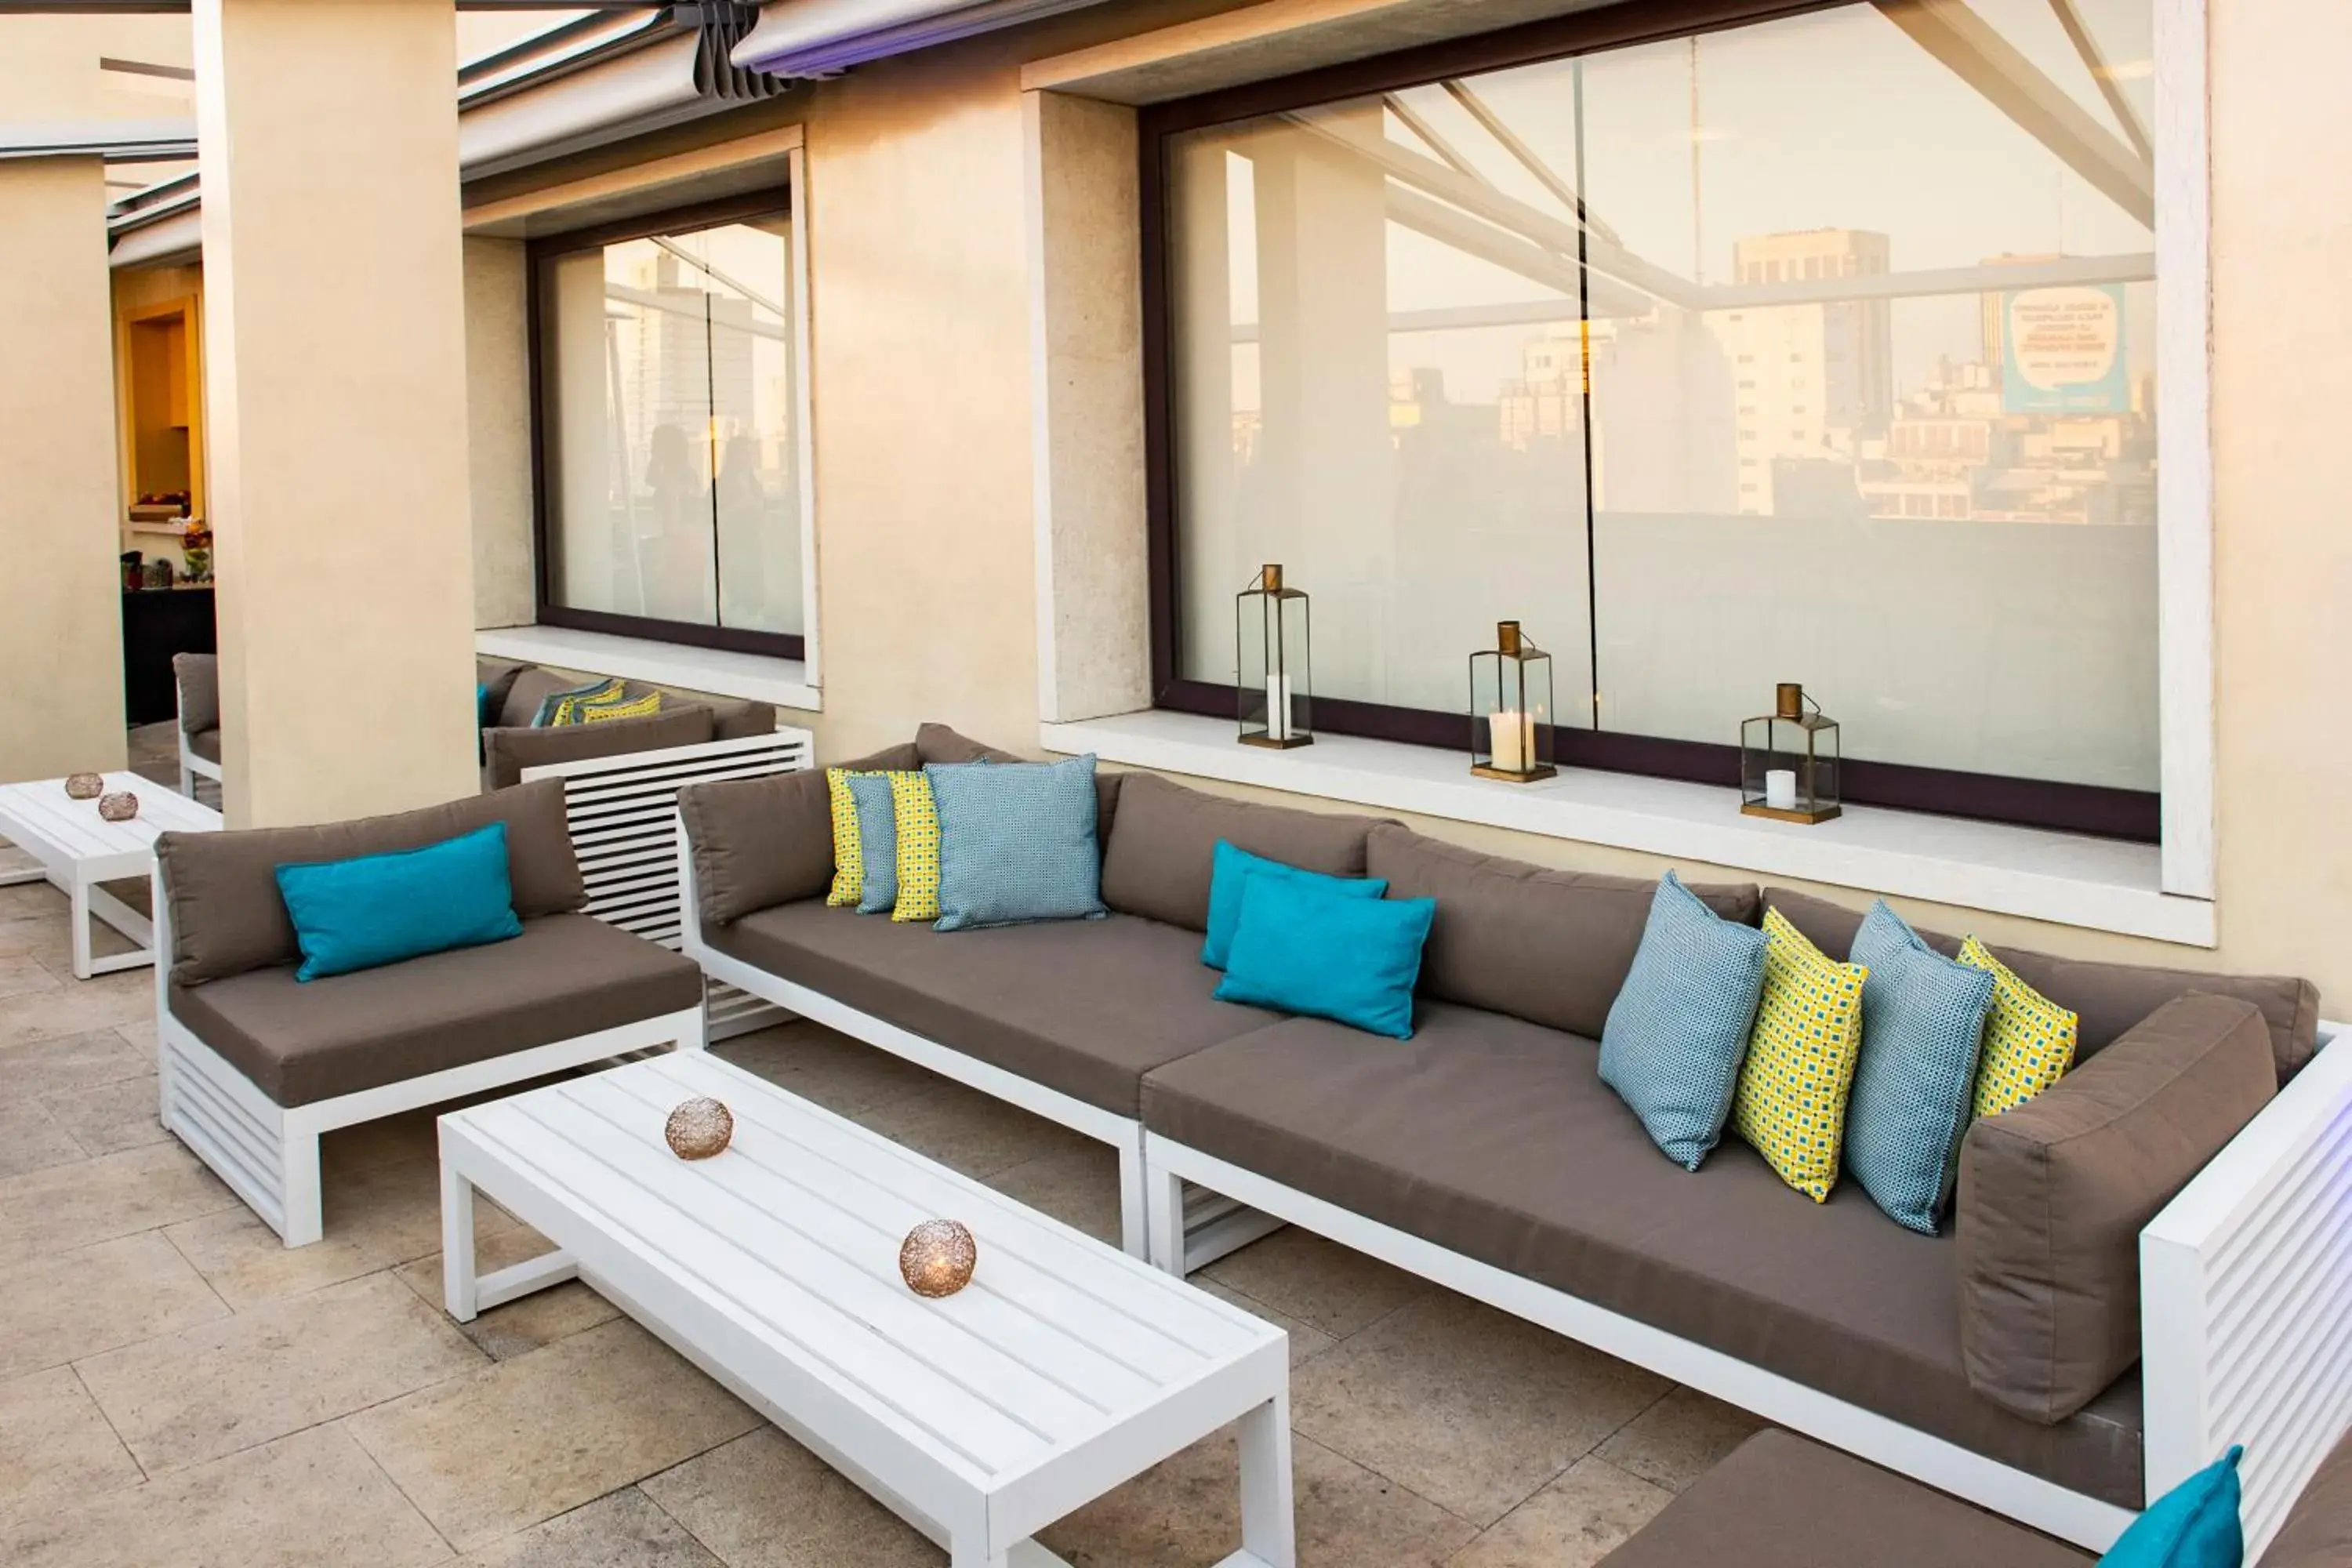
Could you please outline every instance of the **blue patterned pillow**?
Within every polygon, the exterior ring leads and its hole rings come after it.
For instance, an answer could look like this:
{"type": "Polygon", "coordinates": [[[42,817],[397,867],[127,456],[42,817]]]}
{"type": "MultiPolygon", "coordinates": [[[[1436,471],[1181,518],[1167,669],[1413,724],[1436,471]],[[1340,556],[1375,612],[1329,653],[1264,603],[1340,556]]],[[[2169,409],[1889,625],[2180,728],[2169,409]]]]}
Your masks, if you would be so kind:
{"type": "Polygon", "coordinates": [[[940,916],[933,928],[941,931],[1042,921],[1101,917],[1108,912],[1099,897],[1100,870],[1093,754],[1050,763],[976,763],[925,765],[940,824],[940,916]]]}
{"type": "Polygon", "coordinates": [[[857,817],[860,847],[861,883],[856,911],[860,914],[888,913],[897,903],[896,846],[896,816],[892,786],[887,773],[850,773],[845,780],[857,817]]]}
{"type": "Polygon", "coordinates": [[[1966,1129],[1995,976],[1933,952],[1883,900],[1874,903],[1853,942],[1849,962],[1868,967],[1862,995],[1863,1045],[1848,1104],[1845,1130],[1845,1164],[1872,1198],[1892,1219],[1916,1231],[1933,1236],[1956,1179],[1959,1149],[1966,1129]]]}
{"type": "Polygon", "coordinates": [[[1767,940],[1762,931],[1722,920],[1668,870],[1656,890],[1641,945],[1604,1026],[1599,1058],[1600,1076],[1636,1114],[1655,1143],[1676,1163],[1694,1172],[1718,1141],[1733,1099],[1763,984],[1767,940]]]}

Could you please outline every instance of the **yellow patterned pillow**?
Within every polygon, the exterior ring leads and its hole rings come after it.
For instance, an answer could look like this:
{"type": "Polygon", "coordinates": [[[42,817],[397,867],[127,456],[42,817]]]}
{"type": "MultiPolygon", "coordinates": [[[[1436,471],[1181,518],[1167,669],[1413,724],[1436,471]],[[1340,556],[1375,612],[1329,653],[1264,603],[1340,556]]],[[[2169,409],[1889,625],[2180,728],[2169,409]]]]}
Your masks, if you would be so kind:
{"type": "Polygon", "coordinates": [[[854,773],[849,770],[835,767],[825,769],[833,837],[835,873],[826,899],[828,907],[856,907],[861,900],[863,887],[863,866],[861,838],[856,805],[846,782],[851,776],[874,776],[854,773]]]}
{"type": "Polygon", "coordinates": [[[929,778],[921,772],[887,773],[892,792],[896,837],[897,900],[890,918],[898,922],[930,921],[940,918],[940,824],[929,778]]]}
{"type": "Polygon", "coordinates": [[[1973,934],[1966,939],[1958,957],[1962,963],[1990,972],[1995,981],[1974,1093],[1973,1113],[1976,1118],[1990,1117],[2031,1100],[2055,1084],[2071,1067],[2077,1047],[2079,1016],[2042,996],[1994,957],[1973,934]]]}
{"type": "Polygon", "coordinates": [[[1763,924],[1768,940],[1764,983],[1754,1029],[1738,1082],[1733,1110],[1734,1126],[1786,1183],[1819,1202],[1825,1202],[1838,1174],[1846,1108],[1860,1051],[1862,991],[1869,970],[1864,965],[1837,963],[1822,953],[1776,910],[1768,909],[1763,924]]]}
{"type": "Polygon", "coordinates": [[[635,699],[624,699],[609,702],[583,704],[576,709],[574,715],[578,722],[586,724],[653,716],[660,712],[664,695],[658,691],[652,691],[635,699]]]}
{"type": "Polygon", "coordinates": [[[546,727],[568,726],[581,721],[581,710],[585,706],[617,702],[625,698],[625,681],[619,678],[612,678],[603,682],[560,694],[548,700],[537,722],[546,727]]]}

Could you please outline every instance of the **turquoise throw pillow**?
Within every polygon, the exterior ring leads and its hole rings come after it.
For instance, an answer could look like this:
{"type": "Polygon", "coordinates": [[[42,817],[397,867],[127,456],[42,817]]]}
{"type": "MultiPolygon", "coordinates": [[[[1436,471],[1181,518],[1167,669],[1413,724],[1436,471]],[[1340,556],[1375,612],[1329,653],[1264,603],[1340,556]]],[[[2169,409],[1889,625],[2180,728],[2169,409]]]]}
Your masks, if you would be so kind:
{"type": "Polygon", "coordinates": [[[2240,1515],[2241,1485],[2237,1471],[2243,1447],[2234,1445],[2221,1458],[2179,1484],[2146,1510],[2099,1561],[2101,1568],[2242,1568],[2243,1542],[2240,1515]]]}
{"type": "Polygon", "coordinates": [[[295,976],[299,982],[389,964],[425,954],[504,941],[522,933],[512,906],[505,823],[494,824],[418,849],[319,863],[279,865],[274,874],[304,958],[295,976]]]}
{"type": "Polygon", "coordinates": [[[1868,967],[1862,994],[1863,1043],[1846,1111],[1845,1165],[1885,1213],[1906,1228],[1934,1236],[1956,1180],[1960,1145],[1967,1130],[1994,975],[1934,952],[1883,900],[1874,903],[1852,944],[1849,962],[1868,967]]]}
{"type": "Polygon", "coordinates": [[[852,774],[845,780],[858,820],[862,883],[856,911],[860,914],[888,913],[898,902],[896,811],[892,787],[887,773],[852,774]]]}
{"type": "Polygon", "coordinates": [[[1218,999],[1331,1019],[1365,1031],[1402,1039],[1412,1037],[1413,990],[1436,905],[1434,899],[1389,900],[1351,895],[1302,880],[1257,876],[1246,878],[1224,977],[1213,994],[1218,999]]]}
{"type": "Polygon", "coordinates": [[[1725,921],[1684,886],[1671,869],[1661,879],[1634,961],[1605,1022],[1599,1057],[1600,1076],[1633,1111],[1657,1146],[1676,1163],[1694,1172],[1717,1144],[1730,1110],[1763,985],[1767,939],[1760,930],[1725,921]]]}
{"type": "Polygon", "coordinates": [[[1093,754],[1051,763],[927,764],[925,768],[940,825],[940,914],[933,930],[943,931],[1045,921],[1103,917],[1108,911],[1101,900],[1093,754]]]}
{"type": "Polygon", "coordinates": [[[1252,877],[1267,877],[1309,884],[1341,896],[1378,899],[1385,895],[1388,885],[1384,879],[1339,878],[1300,868],[1244,851],[1222,839],[1214,845],[1206,932],[1201,956],[1204,965],[1222,970],[1227,966],[1227,955],[1238,923],[1244,886],[1252,877]]]}

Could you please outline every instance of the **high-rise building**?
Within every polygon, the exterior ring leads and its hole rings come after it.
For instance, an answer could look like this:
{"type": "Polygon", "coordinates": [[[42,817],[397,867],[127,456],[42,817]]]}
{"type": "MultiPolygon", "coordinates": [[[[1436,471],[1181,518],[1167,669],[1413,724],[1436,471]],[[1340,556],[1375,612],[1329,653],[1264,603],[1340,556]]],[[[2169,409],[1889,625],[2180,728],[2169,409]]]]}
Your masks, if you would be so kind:
{"type": "MultiPolygon", "coordinates": [[[[1757,305],[1709,312],[1708,324],[1722,342],[1733,369],[1739,511],[1769,515],[1775,510],[1775,463],[1852,460],[1860,441],[1884,433],[1895,409],[1889,301],[1828,299],[1757,305]]],[[[1795,284],[1884,274],[1890,269],[1888,237],[1870,231],[1832,228],[1746,237],[1735,242],[1735,279],[1739,285],[1795,284]]]]}

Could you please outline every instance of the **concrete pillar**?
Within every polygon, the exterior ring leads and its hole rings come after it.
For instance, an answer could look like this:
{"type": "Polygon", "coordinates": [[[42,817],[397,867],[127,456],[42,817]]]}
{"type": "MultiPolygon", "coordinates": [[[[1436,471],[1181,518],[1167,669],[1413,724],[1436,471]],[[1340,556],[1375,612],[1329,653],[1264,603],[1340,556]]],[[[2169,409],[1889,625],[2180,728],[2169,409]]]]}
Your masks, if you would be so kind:
{"type": "Polygon", "coordinates": [[[218,590],[226,806],[231,826],[323,821],[451,799],[478,789],[471,651],[473,610],[465,318],[455,94],[453,0],[196,0],[194,6],[207,310],[206,377],[218,590]]]}
{"type": "Polygon", "coordinates": [[[0,162],[0,207],[7,243],[0,245],[0,573],[9,585],[0,620],[0,668],[8,672],[0,707],[0,781],[50,777],[82,769],[121,768],[126,759],[117,522],[121,504],[114,433],[110,294],[106,254],[104,169],[95,157],[0,162]]]}

